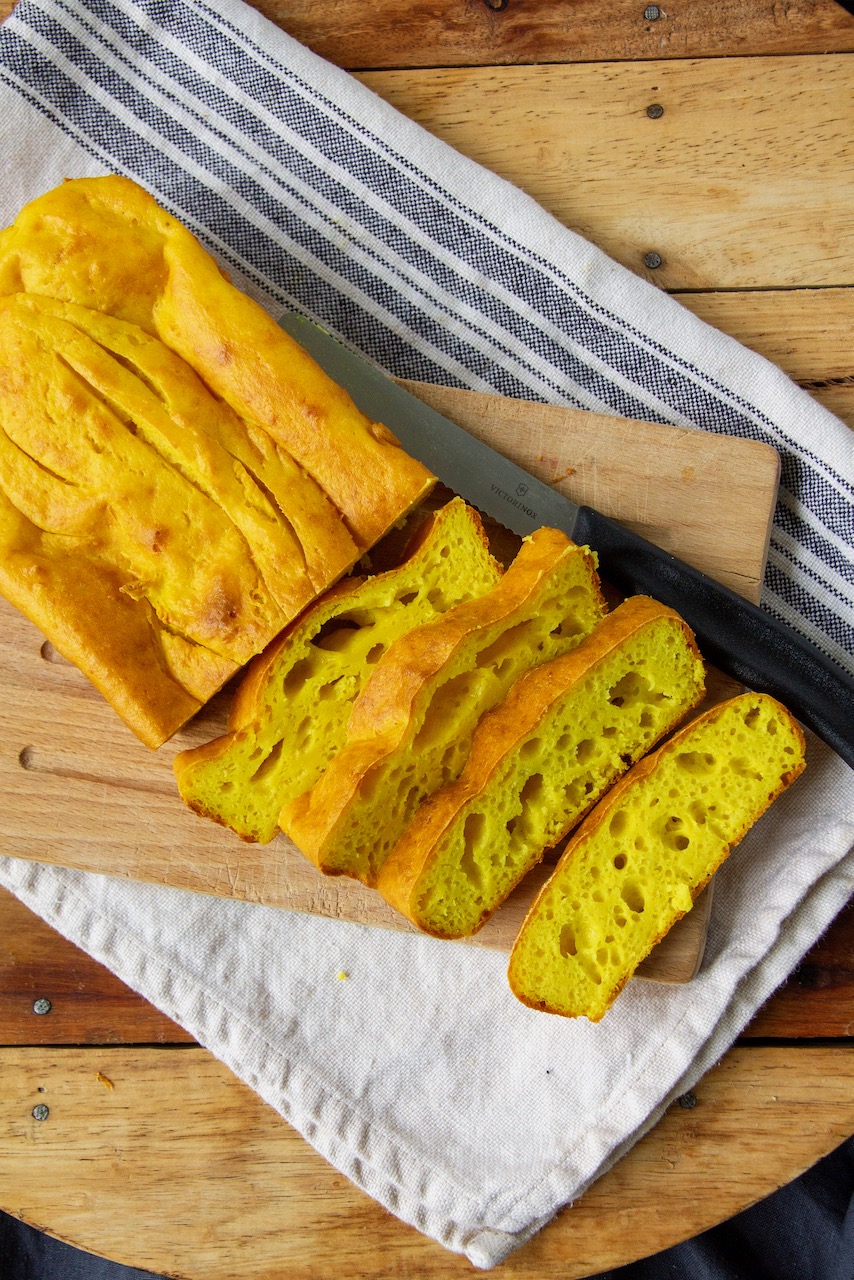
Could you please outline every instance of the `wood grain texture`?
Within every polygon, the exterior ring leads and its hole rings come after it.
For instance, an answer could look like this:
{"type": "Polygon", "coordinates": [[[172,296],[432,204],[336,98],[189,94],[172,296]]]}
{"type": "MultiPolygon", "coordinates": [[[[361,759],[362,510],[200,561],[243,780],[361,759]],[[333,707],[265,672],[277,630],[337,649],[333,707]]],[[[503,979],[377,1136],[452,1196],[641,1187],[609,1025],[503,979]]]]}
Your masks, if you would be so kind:
{"type": "Polygon", "coordinates": [[[854,288],[702,292],[675,294],[679,302],[707,322],[773,362],[827,409],[854,430],[854,350],[850,339],[854,327],[854,288]]]}
{"type": "MultiPolygon", "coordinates": [[[[0,1046],[154,1044],[191,1042],[191,1036],[117,979],[109,970],[61,936],[4,889],[0,891],[0,1046]],[[42,997],[52,1002],[48,1015],[35,1014],[32,1004],[42,997]]],[[[813,1039],[854,1036],[854,902],[848,906],[742,1034],[749,1038],[813,1039]]]]}
{"type": "MultiPolygon", "coordinates": [[[[0,1049],[0,1205],[24,1219],[88,1250],[121,1262],[188,1280],[234,1280],[236,1261],[244,1280],[314,1280],[318,1276],[346,1275],[349,1280],[457,1280],[472,1273],[469,1264],[400,1222],[354,1188],[222,1065],[200,1049],[36,1049],[0,1049]],[[48,1119],[38,1122],[31,1114],[38,1102],[49,1107],[48,1119]]],[[[782,1047],[753,1046],[735,1049],[696,1086],[696,1104],[690,1111],[674,1103],[655,1128],[582,1197],[500,1267],[506,1280],[539,1280],[550,1273],[571,1280],[667,1247],[738,1211],[796,1176],[843,1140],[854,1126],[854,1053],[850,1047],[803,1046],[796,1054],[782,1047]]]]}
{"type": "MultiPolygon", "coordinates": [[[[173,752],[223,733],[230,694],[219,695],[168,746],[153,754],[133,738],[95,691],[11,606],[0,607],[0,728],[0,849],[23,858],[118,875],[389,928],[412,929],[377,893],[349,879],[324,877],[281,836],[268,845],[246,845],[230,832],[195,816],[179,801],[171,769],[173,752]]],[[[774,450],[757,443],[454,390],[421,386],[420,393],[442,411],[578,501],[589,501],[752,599],[757,599],[777,485],[778,459],[774,450]]],[[[705,913],[699,906],[687,915],[643,965],[643,975],[669,981],[687,980],[695,971],[705,933],[705,913]]],[[[540,877],[535,872],[472,941],[508,951],[540,877]]]]}
{"type": "Polygon", "coordinates": [[[813,289],[676,293],[677,301],[712,326],[725,332],[768,359],[807,389],[854,381],[854,348],[851,337],[854,327],[854,288],[813,289]]]}
{"type": "MultiPolygon", "coordinates": [[[[254,7],[320,55],[345,68],[407,67],[601,61],[796,53],[818,53],[854,49],[854,22],[834,0],[788,0],[784,5],[770,0],[699,0],[681,6],[661,5],[661,18],[652,22],[644,16],[645,5],[637,0],[475,0],[436,0],[428,5],[405,0],[374,0],[369,7],[357,0],[256,0],[254,7]]],[[[12,0],[0,0],[0,15],[9,11],[12,0]]]]}
{"type": "Polygon", "coordinates": [[[191,1042],[192,1037],[128,987],[109,970],[68,941],[6,891],[0,889],[0,1045],[64,1045],[153,1044],[191,1042]],[[48,999],[50,1011],[41,1014],[34,1012],[35,1001],[48,999]]]}
{"type": "Polygon", "coordinates": [[[850,285],[854,279],[854,115],[850,90],[850,65],[844,56],[830,55],[817,64],[813,58],[740,58],[658,62],[364,73],[360,78],[389,102],[460,151],[522,188],[563,222],[629,268],[667,289],[776,288],[850,285]],[[643,257],[653,250],[664,260],[657,270],[647,270],[643,257]],[[646,115],[651,103],[664,108],[660,119],[646,115]]]}
{"type": "MultiPolygon", "coordinates": [[[[661,6],[659,20],[649,20],[638,0],[434,0],[429,6],[406,0],[374,0],[369,8],[360,0],[256,0],[252,7],[322,56],[346,69],[629,60],[769,54],[821,54],[854,49],[854,22],[834,0],[786,0],[785,5],[769,0],[695,0],[681,7],[661,6]]],[[[0,0],[0,22],[10,14],[15,0],[0,0]]]]}
{"type": "Polygon", "coordinates": [[[743,1034],[750,1038],[831,1038],[854,1037],[854,900],[840,914],[782,986],[766,1004],[743,1034]]]}

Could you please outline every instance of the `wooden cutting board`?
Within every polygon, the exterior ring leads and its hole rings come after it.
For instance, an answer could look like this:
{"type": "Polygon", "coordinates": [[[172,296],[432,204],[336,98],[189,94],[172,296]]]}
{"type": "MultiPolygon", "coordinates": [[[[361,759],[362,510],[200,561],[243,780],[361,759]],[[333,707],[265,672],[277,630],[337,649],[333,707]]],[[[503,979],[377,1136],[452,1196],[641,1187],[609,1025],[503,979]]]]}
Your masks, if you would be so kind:
{"type": "MultiPolygon", "coordinates": [[[[0,851],[15,856],[411,932],[411,926],[372,891],[347,879],[323,877],[282,835],[266,846],[245,844],[232,833],[192,814],[179,799],[171,768],[174,752],[224,733],[231,689],[223,690],[195,720],[155,754],[137,742],[90,684],[13,608],[0,599],[0,851]]],[[[755,601],[759,597],[780,465],[775,450],[759,443],[480,394],[411,384],[413,390],[450,417],[574,499],[592,504],[755,601]]],[[[705,937],[709,891],[644,962],[643,976],[666,981],[686,981],[697,970],[705,937]]],[[[472,943],[509,950],[527,904],[547,869],[522,885],[472,943]]],[[[721,677],[712,679],[713,698],[731,690],[721,677]]]]}

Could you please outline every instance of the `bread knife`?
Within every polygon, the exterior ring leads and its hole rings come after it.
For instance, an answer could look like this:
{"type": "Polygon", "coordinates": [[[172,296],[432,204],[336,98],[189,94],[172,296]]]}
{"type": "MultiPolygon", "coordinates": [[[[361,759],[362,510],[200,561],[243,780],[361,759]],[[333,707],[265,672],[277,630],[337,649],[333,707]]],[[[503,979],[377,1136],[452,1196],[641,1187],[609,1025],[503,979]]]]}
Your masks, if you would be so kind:
{"type": "Polygon", "coordinates": [[[313,322],[292,312],[281,317],[279,323],[351,397],[366,416],[390,428],[408,454],[422,462],[437,478],[472,505],[522,537],[545,525],[563,530],[575,543],[587,545],[597,553],[601,575],[625,595],[646,594],[675,609],[691,627],[705,660],[749,688],[773,695],[854,768],[854,678],[810,641],[761,608],[590,506],[578,505],[436,411],[313,322]]]}

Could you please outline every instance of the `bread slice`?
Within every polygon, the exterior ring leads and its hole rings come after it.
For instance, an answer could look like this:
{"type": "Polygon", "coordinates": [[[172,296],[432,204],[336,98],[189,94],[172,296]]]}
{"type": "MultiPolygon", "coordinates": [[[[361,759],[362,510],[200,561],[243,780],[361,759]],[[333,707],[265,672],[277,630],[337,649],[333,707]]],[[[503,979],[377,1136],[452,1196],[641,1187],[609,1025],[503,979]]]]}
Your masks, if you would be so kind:
{"type": "Polygon", "coordinates": [[[69,181],[26,206],[0,239],[0,591],[88,676],[143,742],[156,748],[202,706],[219,687],[421,500],[435,482],[423,466],[406,455],[385,427],[371,422],[255,301],[233,287],[195,237],[131,180],[109,176],[69,181]]]}
{"type": "Polygon", "coordinates": [[[490,552],[478,514],[457,497],[424,521],[400,566],[373,577],[344,580],[331,588],[251,664],[232,702],[227,734],[211,742],[177,754],[173,765],[181,797],[193,810],[231,828],[246,841],[269,842],[278,832],[281,807],[315,783],[344,740],[352,704],[377,662],[398,636],[460,603],[486,593],[498,582],[502,571],[490,552]]]}
{"type": "Polygon", "coordinates": [[[592,811],[570,841],[553,874],[530,908],[511,954],[508,973],[511,989],[522,1002],[536,1009],[598,1021],[609,1008],[642,959],[686,911],[731,850],[778,795],[795,780],[804,768],[804,740],[799,726],[786,709],[768,695],[748,693],[719,704],[693,721],[627,773],[592,811]]]}
{"type": "Polygon", "coordinates": [[[353,707],[346,743],[315,786],[283,808],[280,824],[293,841],[323,872],[347,875],[373,886],[383,862],[424,797],[459,775],[466,761],[473,731],[482,714],[498,703],[520,673],[578,645],[606,612],[592,554],[555,530],[543,528],[530,535],[497,585],[486,596],[448,611],[444,616],[409,632],[394,644],[378,665],[353,707]]]}
{"type": "Polygon", "coordinates": [[[674,611],[645,597],[633,597],[608,614],[578,648],[521,676],[501,703],[478,724],[467,763],[460,777],[425,800],[380,871],[377,886],[385,898],[421,929],[438,937],[453,938],[473,935],[547,850],[564,837],[622,773],[698,704],[704,693],[704,666],[690,629],[674,611]]]}

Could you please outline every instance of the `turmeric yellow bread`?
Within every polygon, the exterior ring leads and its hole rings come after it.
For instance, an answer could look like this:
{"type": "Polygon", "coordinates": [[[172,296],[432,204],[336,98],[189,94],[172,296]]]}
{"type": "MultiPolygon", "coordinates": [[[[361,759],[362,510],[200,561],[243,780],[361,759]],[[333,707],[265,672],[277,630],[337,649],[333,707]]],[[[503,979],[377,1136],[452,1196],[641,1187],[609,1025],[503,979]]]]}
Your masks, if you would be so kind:
{"type": "Polygon", "coordinates": [[[314,784],[344,740],[352,703],[381,656],[403,632],[493,588],[501,576],[501,568],[492,556],[478,514],[457,497],[425,520],[398,567],[372,577],[350,579],[337,583],[252,662],[235,695],[226,734],[209,743],[177,754],[173,765],[181,797],[195,811],[229,827],[247,841],[269,842],[279,831],[279,815],[284,804],[314,784]]]}
{"type": "Polygon", "coordinates": [[[280,821],[287,835],[324,873],[349,875],[373,886],[383,861],[404,830],[421,799],[459,775],[465,763],[474,729],[482,714],[498,703],[521,672],[576,647],[603,616],[605,609],[592,554],[555,530],[544,528],[529,536],[497,585],[486,596],[458,606],[402,636],[383,656],[353,706],[345,743],[314,787],[284,806],[280,821]]]}
{"type": "Polygon", "coordinates": [[[698,893],[750,827],[804,768],[804,738],[798,725],[785,708],[767,695],[748,693],[719,704],[689,724],[623,776],[574,833],[553,874],[529,910],[511,954],[508,975],[511,989],[522,1002],[536,1009],[599,1021],[643,958],[679,917],[691,908],[698,893]]]}
{"type": "Polygon", "coordinates": [[[85,672],[144,742],[156,747],[419,501],[434,481],[423,467],[406,456],[385,428],[370,422],[257,303],[232,286],[197,240],[135,183],[119,177],[71,180],[28,205],[0,238],[0,590],[85,672]]]}
{"type": "Polygon", "coordinates": [[[388,902],[424,931],[446,939],[469,936],[477,931],[545,852],[565,836],[619,776],[699,703],[704,693],[704,666],[689,627],[670,609],[645,597],[632,597],[606,616],[578,648],[520,676],[503,701],[482,719],[475,732],[468,761],[460,777],[425,800],[380,871],[377,886],[388,902]]]}

